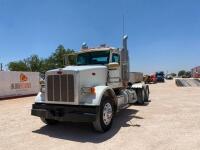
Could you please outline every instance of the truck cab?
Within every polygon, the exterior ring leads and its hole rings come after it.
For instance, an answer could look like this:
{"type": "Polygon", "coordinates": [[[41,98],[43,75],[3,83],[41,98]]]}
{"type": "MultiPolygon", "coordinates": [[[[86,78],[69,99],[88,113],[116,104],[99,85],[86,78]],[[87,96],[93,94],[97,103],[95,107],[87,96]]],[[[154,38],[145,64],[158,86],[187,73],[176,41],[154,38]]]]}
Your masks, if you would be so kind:
{"type": "Polygon", "coordinates": [[[127,36],[124,36],[123,41],[123,48],[120,49],[104,45],[94,48],[90,48],[85,44],[82,45],[80,52],[65,57],[66,67],[47,71],[45,75],[45,79],[44,84],[41,85],[41,89],[36,98],[35,102],[32,107],[32,115],[40,117],[42,121],[49,125],[54,124],[60,121],[85,122],[92,122],[94,129],[100,132],[105,132],[111,128],[114,116],[121,109],[123,109],[134,103],[144,104],[145,101],[148,101],[149,93],[149,87],[141,81],[136,83],[129,78],[129,59],[127,45],[127,36]]]}

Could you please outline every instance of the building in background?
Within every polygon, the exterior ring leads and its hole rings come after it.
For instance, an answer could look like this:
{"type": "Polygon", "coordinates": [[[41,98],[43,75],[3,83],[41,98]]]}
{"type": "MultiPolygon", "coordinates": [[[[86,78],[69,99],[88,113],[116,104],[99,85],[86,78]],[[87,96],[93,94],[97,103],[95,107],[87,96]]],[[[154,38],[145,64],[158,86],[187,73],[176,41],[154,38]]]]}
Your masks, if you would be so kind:
{"type": "Polygon", "coordinates": [[[200,78],[200,66],[199,66],[197,67],[196,67],[191,70],[192,76],[194,78],[200,78]]]}

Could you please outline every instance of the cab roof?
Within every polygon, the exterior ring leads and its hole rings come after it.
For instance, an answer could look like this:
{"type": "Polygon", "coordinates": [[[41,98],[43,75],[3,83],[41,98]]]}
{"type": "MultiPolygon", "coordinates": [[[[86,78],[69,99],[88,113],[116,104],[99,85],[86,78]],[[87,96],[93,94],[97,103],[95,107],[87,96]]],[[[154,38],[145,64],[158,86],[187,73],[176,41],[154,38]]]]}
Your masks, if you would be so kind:
{"type": "Polygon", "coordinates": [[[119,52],[119,49],[114,47],[98,47],[94,48],[87,48],[81,49],[78,53],[92,52],[97,51],[108,51],[119,52]]]}

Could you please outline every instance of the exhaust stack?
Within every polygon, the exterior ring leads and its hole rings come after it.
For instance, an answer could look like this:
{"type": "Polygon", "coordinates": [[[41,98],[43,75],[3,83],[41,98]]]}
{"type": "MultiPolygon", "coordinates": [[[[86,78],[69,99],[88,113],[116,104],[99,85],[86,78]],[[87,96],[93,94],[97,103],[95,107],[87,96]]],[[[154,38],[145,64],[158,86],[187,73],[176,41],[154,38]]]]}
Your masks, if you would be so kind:
{"type": "Polygon", "coordinates": [[[124,35],[123,40],[123,48],[124,50],[128,50],[127,47],[127,42],[128,36],[126,35],[124,35]]]}
{"type": "Polygon", "coordinates": [[[128,37],[129,36],[125,35],[123,37],[123,47],[121,51],[121,66],[122,70],[121,68],[122,81],[124,86],[128,86],[127,85],[129,81],[129,57],[128,53],[127,42],[128,37]]]}

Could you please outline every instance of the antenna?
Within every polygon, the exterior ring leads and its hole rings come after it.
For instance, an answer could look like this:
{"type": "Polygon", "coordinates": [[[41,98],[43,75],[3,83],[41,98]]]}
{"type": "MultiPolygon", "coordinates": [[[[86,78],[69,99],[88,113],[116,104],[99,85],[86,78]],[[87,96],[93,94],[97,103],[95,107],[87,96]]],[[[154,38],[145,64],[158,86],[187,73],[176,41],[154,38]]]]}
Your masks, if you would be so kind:
{"type": "Polygon", "coordinates": [[[125,25],[125,18],[123,13],[123,32],[122,35],[123,33],[122,37],[123,37],[125,33],[124,34],[125,30],[124,32],[125,28],[124,30],[125,26],[124,23],[125,25]]]}

